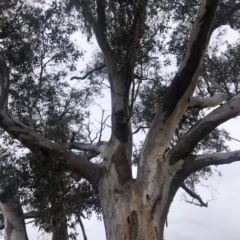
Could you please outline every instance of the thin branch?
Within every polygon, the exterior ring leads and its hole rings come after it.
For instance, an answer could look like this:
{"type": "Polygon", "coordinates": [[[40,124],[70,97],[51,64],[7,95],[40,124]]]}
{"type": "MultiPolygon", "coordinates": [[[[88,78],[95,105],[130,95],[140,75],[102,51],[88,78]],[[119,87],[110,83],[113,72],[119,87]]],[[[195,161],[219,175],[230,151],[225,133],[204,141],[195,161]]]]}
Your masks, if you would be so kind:
{"type": "Polygon", "coordinates": [[[141,126],[136,129],[138,130],[135,130],[132,134],[132,135],[137,133],[142,129],[149,129],[149,127],[147,126],[141,126]]]}
{"type": "Polygon", "coordinates": [[[210,81],[214,87],[219,90],[219,91],[224,93],[226,91],[221,87],[220,83],[219,85],[216,81],[214,81],[206,76],[207,75],[203,75],[204,80],[209,83],[210,81]]]}
{"type": "Polygon", "coordinates": [[[36,221],[34,220],[30,221],[25,223],[26,225],[32,223],[36,221]]]}
{"type": "Polygon", "coordinates": [[[240,140],[230,137],[229,136],[230,139],[235,141],[240,142],[240,140]]]}
{"type": "MultiPolygon", "coordinates": [[[[188,188],[186,186],[183,182],[180,186],[182,188],[193,198],[197,200],[200,204],[196,204],[199,206],[202,207],[208,207],[208,202],[204,203],[200,196],[195,193],[188,188]]],[[[186,200],[187,202],[187,197],[186,200]]],[[[194,204],[193,201],[192,203],[194,204]]]]}
{"type": "Polygon", "coordinates": [[[97,67],[87,72],[84,76],[80,77],[74,76],[70,78],[70,80],[74,80],[75,79],[79,80],[83,80],[87,78],[88,76],[92,74],[96,71],[98,71],[103,69],[107,66],[106,65],[102,65],[102,66],[97,67]]]}
{"type": "Polygon", "coordinates": [[[98,142],[100,142],[102,137],[102,131],[104,130],[105,126],[105,124],[107,120],[110,116],[109,114],[105,119],[104,121],[104,115],[105,111],[106,110],[102,109],[102,116],[100,124],[99,137],[98,142]]]}
{"type": "Polygon", "coordinates": [[[83,236],[84,240],[87,240],[87,238],[84,226],[80,216],[78,216],[78,221],[79,221],[83,236]]]}

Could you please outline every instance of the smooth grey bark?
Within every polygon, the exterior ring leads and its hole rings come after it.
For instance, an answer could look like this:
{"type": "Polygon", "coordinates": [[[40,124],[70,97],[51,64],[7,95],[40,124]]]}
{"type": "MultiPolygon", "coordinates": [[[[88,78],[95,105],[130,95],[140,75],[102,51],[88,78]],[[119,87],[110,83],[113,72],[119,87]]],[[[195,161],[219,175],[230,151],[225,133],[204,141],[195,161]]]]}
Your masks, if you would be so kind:
{"type": "Polygon", "coordinates": [[[0,206],[2,212],[4,217],[4,234],[5,240],[28,240],[26,229],[25,225],[23,212],[19,200],[16,195],[12,196],[7,196],[6,193],[4,199],[1,199],[0,206]]]}

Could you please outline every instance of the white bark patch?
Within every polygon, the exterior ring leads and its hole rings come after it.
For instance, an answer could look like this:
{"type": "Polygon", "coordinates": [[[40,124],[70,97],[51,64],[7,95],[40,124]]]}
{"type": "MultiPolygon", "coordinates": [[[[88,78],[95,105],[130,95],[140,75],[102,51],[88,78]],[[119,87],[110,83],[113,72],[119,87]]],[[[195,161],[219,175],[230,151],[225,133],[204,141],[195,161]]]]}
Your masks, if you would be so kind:
{"type": "Polygon", "coordinates": [[[224,153],[207,154],[205,155],[196,155],[195,157],[195,161],[201,161],[203,160],[207,162],[208,161],[215,161],[217,160],[222,161],[227,160],[231,158],[236,158],[236,161],[240,161],[240,150],[238,151],[236,151],[224,153]]]}
{"type": "Polygon", "coordinates": [[[184,163],[184,160],[182,159],[181,158],[178,162],[171,166],[171,168],[169,170],[169,174],[173,176],[179,171],[181,170],[184,163]]]}
{"type": "Polygon", "coordinates": [[[218,93],[211,97],[201,98],[195,98],[191,99],[191,101],[189,105],[190,107],[194,107],[195,106],[204,108],[207,107],[214,107],[220,104],[221,104],[229,99],[229,95],[226,93],[218,93]]]}
{"type": "Polygon", "coordinates": [[[6,203],[0,203],[0,206],[3,213],[4,218],[4,222],[5,232],[4,230],[5,239],[16,240],[25,240],[27,239],[27,235],[25,227],[25,225],[22,212],[21,207],[18,200],[16,196],[13,196],[7,200],[6,199],[6,203]]]}

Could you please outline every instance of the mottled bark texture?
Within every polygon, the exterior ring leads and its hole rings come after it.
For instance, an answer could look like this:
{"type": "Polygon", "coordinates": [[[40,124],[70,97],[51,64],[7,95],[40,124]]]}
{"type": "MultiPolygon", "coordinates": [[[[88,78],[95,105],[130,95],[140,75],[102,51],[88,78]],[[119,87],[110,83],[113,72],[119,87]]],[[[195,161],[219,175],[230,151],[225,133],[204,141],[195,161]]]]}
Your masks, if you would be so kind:
{"type": "MultiPolygon", "coordinates": [[[[96,12],[94,17],[89,14],[88,1],[83,1],[82,10],[93,29],[98,43],[105,59],[111,93],[112,131],[110,141],[104,145],[72,144],[65,145],[69,149],[74,148],[95,153],[101,154],[103,161],[98,166],[56,144],[44,138],[12,117],[8,112],[6,107],[9,82],[5,61],[0,58],[0,126],[34,153],[41,154],[50,160],[58,160],[65,161],[66,168],[76,174],[85,178],[98,188],[99,192],[106,231],[107,240],[163,240],[163,231],[170,205],[176,192],[183,182],[191,173],[209,165],[230,163],[234,161],[239,161],[239,151],[225,154],[198,156],[193,156],[192,152],[194,148],[205,136],[222,123],[240,114],[240,96],[236,95],[231,99],[224,93],[208,99],[192,99],[194,90],[197,82],[212,31],[214,19],[220,0],[203,0],[201,4],[194,24],[191,31],[186,53],[176,75],[173,79],[158,110],[142,147],[139,161],[137,178],[133,180],[131,172],[132,145],[131,120],[132,109],[129,101],[130,89],[133,82],[135,60],[141,32],[145,19],[147,1],[141,1],[133,17],[131,50],[121,65],[117,62],[106,33],[105,0],[96,0],[96,12]],[[224,102],[224,104],[210,113],[189,130],[174,147],[170,148],[170,143],[181,118],[189,107],[212,107],[224,102]]],[[[62,221],[64,226],[60,228],[63,232],[62,236],[66,236],[66,227],[62,221]]]]}
{"type": "MultiPolygon", "coordinates": [[[[4,234],[5,240],[28,240],[26,229],[25,225],[23,212],[18,198],[14,195],[12,196],[8,196],[7,192],[6,195],[5,193],[3,198],[1,195],[1,198],[0,207],[4,217],[4,234]]],[[[3,193],[0,194],[3,195],[3,193]]]]}

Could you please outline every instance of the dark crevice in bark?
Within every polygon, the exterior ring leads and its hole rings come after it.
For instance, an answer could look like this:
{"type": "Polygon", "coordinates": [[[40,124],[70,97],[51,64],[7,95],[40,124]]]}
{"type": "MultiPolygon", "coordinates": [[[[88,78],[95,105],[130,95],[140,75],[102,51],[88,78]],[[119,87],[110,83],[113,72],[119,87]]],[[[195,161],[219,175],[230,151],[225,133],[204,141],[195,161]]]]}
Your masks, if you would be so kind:
{"type": "Polygon", "coordinates": [[[128,220],[129,228],[130,240],[137,240],[138,228],[138,216],[136,211],[132,211],[130,217],[128,217],[127,222],[128,220]]]}
{"type": "Polygon", "coordinates": [[[162,184],[161,189],[159,195],[157,195],[153,202],[153,205],[150,211],[150,219],[153,220],[154,216],[155,209],[157,205],[157,203],[161,201],[162,197],[162,194],[163,186],[162,184]]]}
{"type": "Polygon", "coordinates": [[[165,117],[165,121],[171,115],[175,108],[177,103],[179,102],[192,82],[192,80],[198,68],[201,61],[202,55],[206,46],[207,41],[208,43],[209,30],[212,23],[212,20],[215,15],[216,7],[219,1],[215,1],[216,3],[211,6],[206,5],[206,11],[202,18],[197,21],[204,23],[200,27],[199,33],[196,39],[193,43],[191,47],[188,51],[190,51],[190,55],[187,60],[186,65],[181,72],[177,73],[172,82],[164,98],[163,105],[163,111],[166,112],[165,117]]]}

